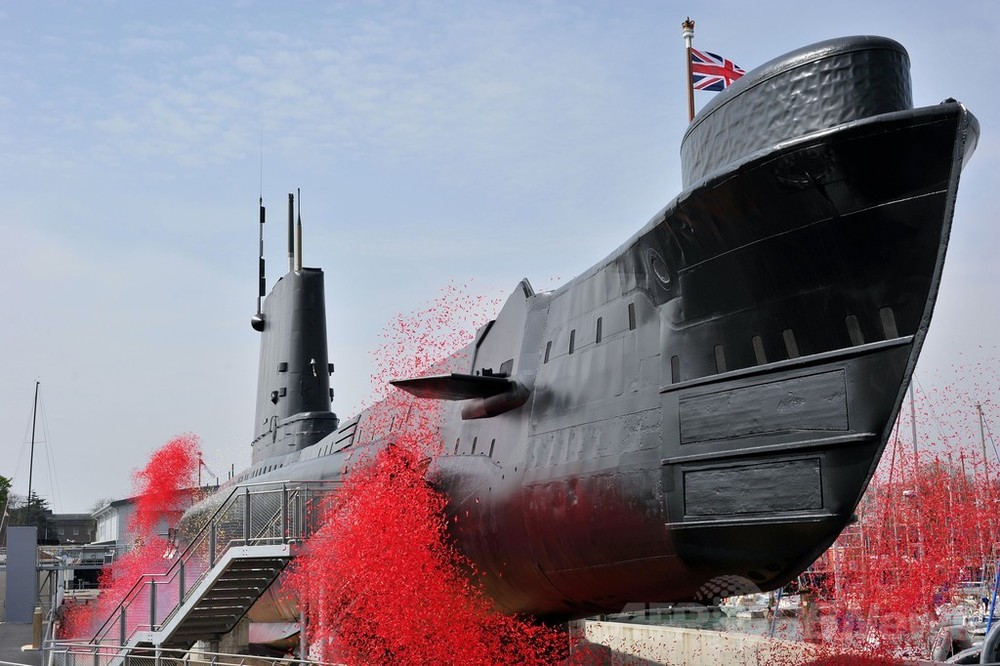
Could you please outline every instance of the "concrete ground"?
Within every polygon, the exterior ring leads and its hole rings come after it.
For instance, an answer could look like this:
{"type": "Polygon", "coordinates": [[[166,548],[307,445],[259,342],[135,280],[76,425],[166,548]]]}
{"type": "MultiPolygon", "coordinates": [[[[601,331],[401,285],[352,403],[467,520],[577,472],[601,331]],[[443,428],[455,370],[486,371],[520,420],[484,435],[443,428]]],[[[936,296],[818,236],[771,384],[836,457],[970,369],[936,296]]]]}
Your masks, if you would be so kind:
{"type": "Polygon", "coordinates": [[[25,645],[30,645],[32,638],[32,626],[29,622],[24,624],[0,622],[0,662],[5,662],[11,664],[24,664],[30,666],[41,666],[41,651],[26,651],[22,652],[21,647],[25,645]]]}

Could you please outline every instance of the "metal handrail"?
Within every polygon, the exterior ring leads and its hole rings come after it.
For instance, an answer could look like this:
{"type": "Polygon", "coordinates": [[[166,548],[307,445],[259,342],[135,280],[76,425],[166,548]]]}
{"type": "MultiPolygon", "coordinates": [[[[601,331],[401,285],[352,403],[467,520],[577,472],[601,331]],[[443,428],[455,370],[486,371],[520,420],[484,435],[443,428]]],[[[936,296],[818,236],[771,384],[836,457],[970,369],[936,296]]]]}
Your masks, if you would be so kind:
{"type": "MultiPolygon", "coordinates": [[[[98,628],[90,642],[100,644],[102,636],[109,631],[116,617],[120,617],[119,612],[129,599],[134,597],[144,584],[144,579],[156,574],[143,574],[133,585],[102,625],[98,628]]],[[[201,535],[216,519],[221,511],[229,507],[232,500],[241,486],[234,486],[230,493],[213,514],[202,529],[197,532],[185,550],[178,558],[176,564],[185,560],[191,548],[198,542],[201,535]]],[[[171,565],[167,572],[172,571],[175,565],[171,565]]]]}
{"type": "MultiPolygon", "coordinates": [[[[43,659],[43,663],[50,663],[54,666],[103,666],[130,648],[126,645],[113,645],[109,644],[95,645],[88,643],[46,641],[43,645],[43,652],[51,657],[47,660],[43,659]],[[102,661],[101,657],[106,657],[108,661],[102,661]]],[[[159,660],[167,659],[192,665],[211,664],[218,666],[245,666],[248,658],[246,654],[236,654],[198,650],[194,652],[190,650],[179,649],[157,648],[152,655],[148,652],[137,657],[143,660],[143,666],[148,666],[151,658],[159,660]]],[[[251,658],[255,664],[267,663],[271,666],[343,666],[326,662],[288,658],[269,658],[262,656],[255,656],[251,658]]],[[[129,666],[126,660],[122,666],[129,666]]]]}
{"type": "Polygon", "coordinates": [[[308,509],[308,501],[301,503],[302,515],[296,520],[289,520],[290,504],[296,499],[313,491],[318,499],[323,497],[338,484],[327,482],[296,482],[293,486],[285,481],[235,485],[202,527],[192,538],[184,550],[175,556],[174,562],[165,572],[144,574],[133,585],[94,634],[89,644],[101,646],[117,624],[119,642],[126,645],[138,630],[148,627],[149,632],[165,625],[184,603],[187,592],[196,587],[215,565],[219,549],[216,541],[218,529],[224,518],[244,536],[230,539],[222,546],[221,553],[236,544],[288,543],[306,538],[309,531],[305,513],[308,509]],[[251,535],[252,524],[251,497],[280,493],[279,508],[264,520],[260,529],[251,535]],[[139,623],[126,637],[128,612],[148,587],[149,595],[149,623],[139,623]],[[177,582],[178,598],[160,623],[156,621],[156,591],[158,587],[169,586],[177,582]],[[185,577],[187,565],[207,540],[209,552],[208,565],[195,580],[187,584],[185,577]],[[245,503],[242,512],[235,512],[236,524],[229,512],[242,497],[245,503]],[[280,527],[279,536],[265,536],[280,527]]]}

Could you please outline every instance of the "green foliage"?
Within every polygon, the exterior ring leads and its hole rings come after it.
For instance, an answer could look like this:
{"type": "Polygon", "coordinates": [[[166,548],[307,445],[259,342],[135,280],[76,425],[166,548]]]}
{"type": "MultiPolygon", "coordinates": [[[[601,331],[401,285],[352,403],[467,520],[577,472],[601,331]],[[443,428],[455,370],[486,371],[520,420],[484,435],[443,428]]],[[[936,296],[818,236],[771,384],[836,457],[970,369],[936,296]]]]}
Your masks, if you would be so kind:
{"type": "Polygon", "coordinates": [[[38,537],[40,544],[55,538],[56,531],[51,521],[52,512],[45,499],[32,492],[27,500],[12,497],[11,505],[9,511],[9,526],[34,526],[38,528],[38,537]]]}
{"type": "Polygon", "coordinates": [[[0,507],[6,507],[9,492],[12,482],[10,478],[0,475],[0,507]]]}

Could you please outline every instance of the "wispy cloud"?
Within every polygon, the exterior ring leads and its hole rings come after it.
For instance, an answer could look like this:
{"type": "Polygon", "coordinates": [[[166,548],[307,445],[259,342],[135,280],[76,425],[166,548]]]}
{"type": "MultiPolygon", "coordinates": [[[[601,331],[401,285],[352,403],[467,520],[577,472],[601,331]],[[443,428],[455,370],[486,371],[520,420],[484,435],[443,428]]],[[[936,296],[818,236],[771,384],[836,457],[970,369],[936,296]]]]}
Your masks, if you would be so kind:
{"type": "MultiPolygon", "coordinates": [[[[127,34],[105,48],[85,48],[92,98],[85,103],[70,106],[60,103],[51,125],[91,127],[94,135],[75,137],[84,146],[114,146],[137,157],[166,159],[189,168],[217,165],[254,151],[261,123],[281,133],[307,136],[309,145],[342,151],[361,150],[369,143],[390,148],[404,158],[454,160],[460,153],[487,164],[517,154],[543,169],[550,151],[574,147],[551,145],[547,137],[553,125],[579,124],[582,146],[601,139],[581,118],[615,108],[614,63],[607,64],[585,46],[601,39],[601,24],[582,20],[573,28],[589,37],[559,38],[553,13],[483,7],[459,13],[428,33],[425,17],[417,17],[407,6],[370,6],[349,19],[322,19],[308,31],[253,30],[244,25],[193,28],[187,23],[172,28],[133,22],[126,24],[127,34]]],[[[59,87],[36,93],[36,103],[82,95],[77,81],[66,81],[59,87]]]]}

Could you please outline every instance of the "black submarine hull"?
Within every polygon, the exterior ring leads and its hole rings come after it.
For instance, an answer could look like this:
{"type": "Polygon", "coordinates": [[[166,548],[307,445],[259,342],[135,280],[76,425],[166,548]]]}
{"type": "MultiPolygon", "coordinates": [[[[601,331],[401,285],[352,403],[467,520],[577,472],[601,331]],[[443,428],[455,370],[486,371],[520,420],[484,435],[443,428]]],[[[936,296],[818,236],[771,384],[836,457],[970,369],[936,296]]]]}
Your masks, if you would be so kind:
{"type": "MultiPolygon", "coordinates": [[[[555,291],[536,293],[525,279],[473,343],[436,367],[433,375],[396,383],[435,413],[434,435],[445,447],[428,468],[428,479],[448,496],[449,530],[457,548],[475,565],[487,594],[504,610],[556,620],[615,611],[632,602],[711,601],[749,588],[772,589],[795,577],[829,546],[848,522],[878,464],[927,333],[941,277],[961,169],[975,148],[979,123],[959,102],[912,109],[906,51],[889,39],[856,36],[806,47],[753,70],[699,113],[683,142],[684,191],[609,257],[555,291]]],[[[315,395],[302,388],[325,362],[325,335],[309,335],[309,320],[279,325],[291,293],[316,307],[306,318],[324,316],[310,285],[321,284],[321,271],[288,273],[265,303],[254,462],[234,483],[346,479],[354,465],[401,437],[414,410],[396,397],[341,423],[315,395]],[[288,366],[282,331],[295,330],[319,350],[288,366]]],[[[256,621],[298,621],[298,610],[272,588],[250,613],[256,621]]]]}
{"type": "MultiPolygon", "coordinates": [[[[689,193],[608,265],[617,276],[636,280],[630,296],[639,321],[628,331],[626,305],[619,302],[622,337],[614,336],[613,307],[601,306],[577,318],[574,353],[550,354],[536,378],[520,476],[509,482],[510,463],[494,465],[458,454],[438,460],[436,481],[452,499],[452,512],[463,517],[455,535],[460,548],[485,572],[488,593],[510,611],[569,617],[617,610],[629,602],[710,600],[752,588],[772,589],[792,579],[830,545],[850,519],[884,449],[928,327],[939,282],[970,120],[961,105],[945,104],[935,108],[889,114],[824,133],[757,158],[689,193]],[[685,230],[711,227],[710,248],[684,237],[685,230]],[[603,340],[580,345],[580,332],[592,335],[597,317],[602,318],[603,340]],[[823,172],[806,176],[795,167],[821,164],[823,172]],[[636,370],[626,375],[613,366],[618,359],[636,370]]],[[[464,427],[464,437],[491,441],[500,428],[464,427]]]]}

